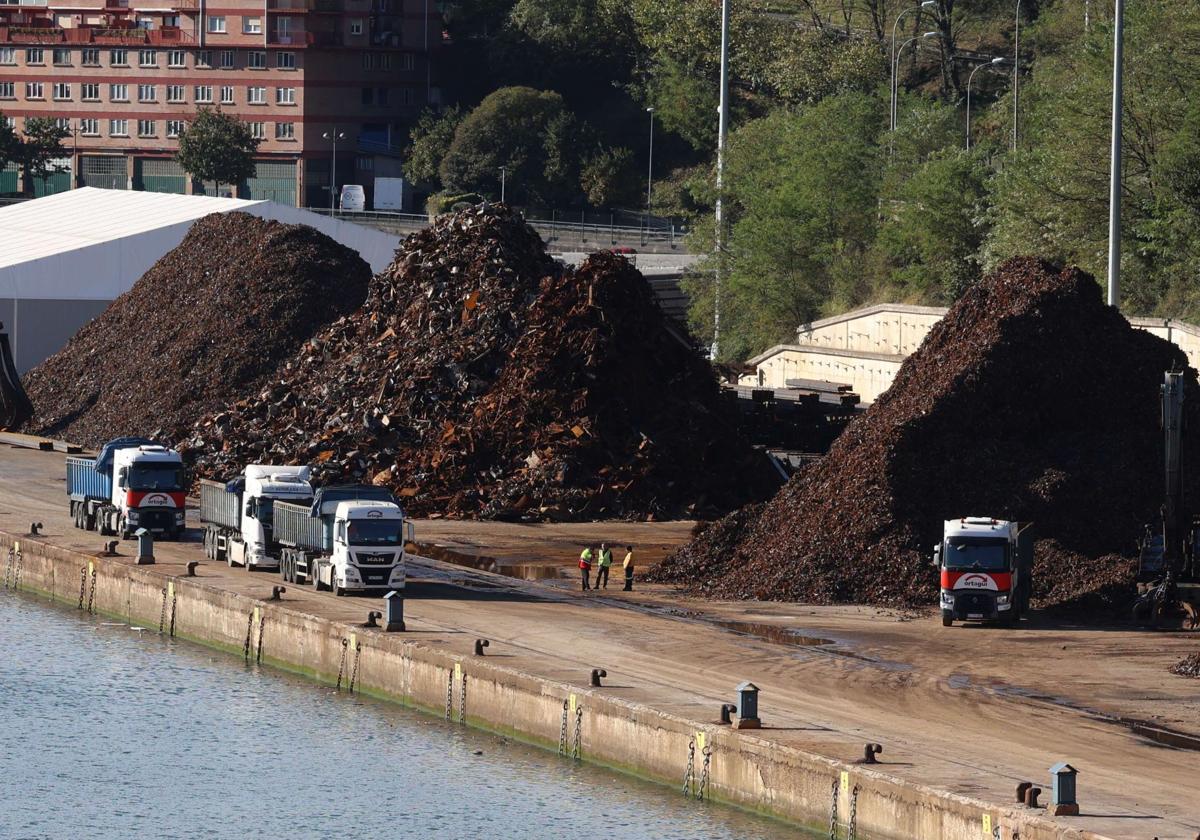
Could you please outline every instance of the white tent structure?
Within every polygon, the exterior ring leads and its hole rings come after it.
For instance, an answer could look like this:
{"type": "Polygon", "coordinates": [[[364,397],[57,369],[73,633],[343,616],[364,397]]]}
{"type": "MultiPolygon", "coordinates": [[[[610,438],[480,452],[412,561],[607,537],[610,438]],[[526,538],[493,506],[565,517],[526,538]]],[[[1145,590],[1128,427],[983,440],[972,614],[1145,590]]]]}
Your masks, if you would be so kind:
{"type": "Polygon", "coordinates": [[[86,187],[0,208],[0,318],[11,337],[17,370],[22,374],[61,348],[76,331],[132,286],[157,260],[180,243],[195,220],[215,212],[241,211],[287,223],[309,225],[358,252],[376,273],[390,264],[400,237],[275,202],[104,189],[86,187]]]}

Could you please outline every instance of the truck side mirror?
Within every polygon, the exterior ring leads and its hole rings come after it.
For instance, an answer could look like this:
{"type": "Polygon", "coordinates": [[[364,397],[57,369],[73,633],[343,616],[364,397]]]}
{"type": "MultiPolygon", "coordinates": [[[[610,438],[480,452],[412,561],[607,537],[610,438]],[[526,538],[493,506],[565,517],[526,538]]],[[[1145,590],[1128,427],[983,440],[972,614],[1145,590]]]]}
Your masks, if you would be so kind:
{"type": "Polygon", "coordinates": [[[245,506],[245,515],[252,517],[255,517],[255,507],[253,499],[247,499],[245,506]]]}
{"type": "Polygon", "coordinates": [[[941,564],[941,555],[942,547],[940,543],[933,548],[933,558],[930,564],[935,568],[940,568],[941,564]]]}
{"type": "Polygon", "coordinates": [[[409,521],[405,521],[405,541],[409,543],[415,543],[415,529],[413,523],[409,521]]]}

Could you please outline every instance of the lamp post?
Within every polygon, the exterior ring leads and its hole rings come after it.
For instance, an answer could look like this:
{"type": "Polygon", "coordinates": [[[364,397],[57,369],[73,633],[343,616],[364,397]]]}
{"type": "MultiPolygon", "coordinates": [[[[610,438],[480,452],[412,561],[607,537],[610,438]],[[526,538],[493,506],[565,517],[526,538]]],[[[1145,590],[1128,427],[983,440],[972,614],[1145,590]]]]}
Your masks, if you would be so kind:
{"type": "Polygon", "coordinates": [[[1114,0],[1114,38],[1110,188],[1108,269],[1107,304],[1119,307],[1120,243],[1121,230],[1120,219],[1121,193],[1122,101],[1123,23],[1123,10],[1124,0],[1114,0]]]}
{"type": "Polygon", "coordinates": [[[331,174],[330,195],[330,203],[331,215],[335,212],[336,208],[335,200],[336,198],[336,163],[337,141],[345,137],[344,132],[339,131],[335,125],[333,131],[323,133],[322,138],[332,140],[331,174]]]}
{"type": "Polygon", "coordinates": [[[971,84],[975,73],[984,68],[997,66],[1001,64],[1006,60],[1002,56],[991,59],[989,63],[977,65],[969,74],[966,92],[966,150],[969,151],[971,146],[971,130],[970,125],[971,103],[971,84]]]}
{"type": "MultiPolygon", "coordinates": [[[[892,68],[893,80],[895,80],[899,62],[902,55],[903,51],[909,44],[919,40],[918,37],[914,36],[903,42],[896,53],[892,68]]],[[[898,125],[898,88],[894,99],[892,121],[892,132],[894,133],[898,125]]],[[[929,31],[921,34],[920,39],[928,39],[939,35],[938,31],[929,31]]]]}
{"type": "Polygon", "coordinates": [[[1019,29],[1021,0],[1016,0],[1016,6],[1014,22],[1014,45],[1013,62],[1014,66],[1013,75],[1013,116],[1012,151],[1015,152],[1017,148],[1019,128],[1019,29]]]}
{"type": "Polygon", "coordinates": [[[715,221],[716,225],[716,247],[717,259],[714,284],[714,329],[710,355],[715,360],[719,353],[720,326],[721,286],[723,272],[724,254],[723,181],[724,159],[729,113],[729,91],[728,68],[729,48],[730,0],[722,0],[720,88],[716,183],[715,221]]]}
{"type": "Polygon", "coordinates": [[[651,208],[652,193],[653,161],[654,122],[653,117],[654,109],[653,106],[645,108],[649,115],[649,142],[648,165],[648,177],[646,207],[648,216],[651,208]]]}
{"type": "Polygon", "coordinates": [[[897,16],[892,29],[891,42],[890,65],[892,69],[890,88],[889,115],[889,130],[894,131],[896,126],[897,83],[896,74],[896,33],[899,22],[908,12],[919,11],[937,6],[936,0],[924,0],[918,5],[904,10],[897,16]]]}
{"type": "Polygon", "coordinates": [[[507,167],[502,165],[499,169],[501,177],[501,195],[500,199],[501,203],[505,203],[506,187],[506,179],[507,167]]]}

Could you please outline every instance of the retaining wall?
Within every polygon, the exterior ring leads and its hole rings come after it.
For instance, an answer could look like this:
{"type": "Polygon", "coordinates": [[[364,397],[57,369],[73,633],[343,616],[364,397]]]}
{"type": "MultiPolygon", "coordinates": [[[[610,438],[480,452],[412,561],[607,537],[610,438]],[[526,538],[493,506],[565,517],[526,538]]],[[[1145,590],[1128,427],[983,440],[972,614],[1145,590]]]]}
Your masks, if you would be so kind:
{"type": "Polygon", "coordinates": [[[999,809],[978,801],[908,783],[863,766],[847,765],[769,742],[749,732],[690,720],[603,695],[603,689],[582,689],[499,666],[483,658],[452,654],[409,640],[402,634],[387,634],[313,616],[285,603],[259,601],[220,589],[201,578],[170,577],[149,566],[134,566],[112,559],[92,557],[0,531],[0,548],[7,556],[6,572],[15,568],[19,552],[20,588],[156,629],[220,649],[277,667],[350,688],[442,715],[449,708],[453,719],[546,747],[573,753],[577,737],[581,758],[680,787],[694,745],[695,786],[704,785],[707,797],[786,819],[827,834],[835,798],[839,822],[846,823],[854,811],[858,837],[924,840],[971,840],[1020,837],[1024,840],[1103,837],[1062,826],[1030,811],[999,809]]]}

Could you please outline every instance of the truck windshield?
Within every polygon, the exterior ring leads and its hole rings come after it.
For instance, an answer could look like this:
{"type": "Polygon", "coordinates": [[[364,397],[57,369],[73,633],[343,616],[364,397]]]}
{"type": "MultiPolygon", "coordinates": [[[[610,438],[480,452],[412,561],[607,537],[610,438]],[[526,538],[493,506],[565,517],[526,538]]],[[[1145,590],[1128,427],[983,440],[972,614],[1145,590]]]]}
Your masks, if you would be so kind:
{"type": "Polygon", "coordinates": [[[947,570],[968,570],[1003,571],[1008,568],[1008,560],[1007,541],[1002,539],[970,537],[951,537],[946,540],[944,563],[947,570]]]}
{"type": "Polygon", "coordinates": [[[151,490],[168,491],[181,489],[181,472],[178,465],[168,464],[135,464],[131,466],[128,476],[128,486],[130,490],[147,491],[151,490]]]}
{"type": "Polygon", "coordinates": [[[397,546],[402,544],[402,523],[398,520],[351,520],[348,529],[348,541],[350,545],[363,546],[397,546]]]}

